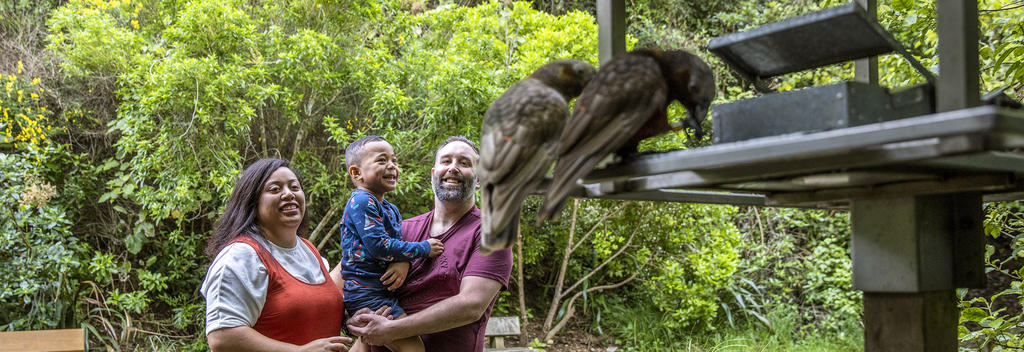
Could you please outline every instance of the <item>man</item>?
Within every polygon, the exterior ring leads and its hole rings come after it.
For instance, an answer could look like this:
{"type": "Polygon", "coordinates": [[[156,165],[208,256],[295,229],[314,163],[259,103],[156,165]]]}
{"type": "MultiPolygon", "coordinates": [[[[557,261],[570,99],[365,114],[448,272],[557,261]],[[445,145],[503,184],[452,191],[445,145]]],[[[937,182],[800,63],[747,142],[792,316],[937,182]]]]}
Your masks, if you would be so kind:
{"type": "Polygon", "coordinates": [[[434,210],[404,221],[402,225],[403,239],[407,241],[422,241],[433,237],[444,242],[445,251],[436,258],[418,259],[411,262],[411,270],[405,283],[398,291],[401,304],[409,314],[404,319],[390,320],[374,314],[358,314],[349,321],[349,330],[371,345],[382,345],[399,338],[420,335],[427,351],[483,351],[486,324],[499,291],[507,287],[512,266],[511,251],[506,249],[483,256],[477,250],[480,238],[480,213],[475,204],[474,190],[477,186],[475,168],[480,152],[474,143],[463,137],[450,137],[438,148],[431,174],[431,181],[434,192],[434,210]]]}

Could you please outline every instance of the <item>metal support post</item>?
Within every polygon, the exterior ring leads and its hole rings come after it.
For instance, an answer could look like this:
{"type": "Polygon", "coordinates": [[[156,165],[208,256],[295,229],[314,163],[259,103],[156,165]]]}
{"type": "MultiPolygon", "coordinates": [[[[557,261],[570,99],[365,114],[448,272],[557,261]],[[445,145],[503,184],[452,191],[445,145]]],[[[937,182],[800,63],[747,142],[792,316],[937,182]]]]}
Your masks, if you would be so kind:
{"type": "MultiPolygon", "coordinates": [[[[864,83],[877,84],[879,80],[878,75],[878,60],[876,56],[864,59],[855,60],[855,81],[864,83]]],[[[868,16],[872,19],[877,19],[877,0],[855,0],[856,3],[866,10],[868,16]]]]}
{"type": "Polygon", "coordinates": [[[952,352],[957,350],[957,313],[953,288],[976,279],[980,260],[975,247],[981,244],[981,193],[969,193],[865,199],[855,199],[851,206],[853,273],[853,284],[855,289],[864,291],[865,347],[867,351],[943,351],[952,352]],[[961,244],[971,248],[960,248],[961,244]]]}
{"type": "Polygon", "coordinates": [[[599,55],[599,60],[602,65],[610,60],[617,54],[625,52],[625,0],[597,0],[597,17],[599,29],[598,37],[599,55]]]}
{"type": "Polygon", "coordinates": [[[941,112],[978,106],[980,99],[979,60],[979,29],[977,0],[936,0],[939,67],[939,74],[936,91],[937,112],[941,112]]]}

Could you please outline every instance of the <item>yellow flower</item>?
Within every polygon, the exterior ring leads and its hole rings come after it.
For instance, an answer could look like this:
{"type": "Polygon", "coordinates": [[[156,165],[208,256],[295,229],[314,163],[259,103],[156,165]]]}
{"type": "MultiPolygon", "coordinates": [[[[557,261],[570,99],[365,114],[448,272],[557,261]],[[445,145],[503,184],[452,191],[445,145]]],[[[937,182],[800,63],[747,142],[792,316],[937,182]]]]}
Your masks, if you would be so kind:
{"type": "Polygon", "coordinates": [[[37,100],[38,100],[39,96],[35,93],[31,93],[30,96],[32,99],[37,100]]]}
{"type": "Polygon", "coordinates": [[[32,85],[38,85],[40,82],[40,78],[33,78],[32,83],[32,85]]]}
{"type": "Polygon", "coordinates": [[[17,98],[17,102],[22,102],[22,100],[23,90],[20,90],[20,88],[17,92],[18,97],[17,98]]]}
{"type": "Polygon", "coordinates": [[[18,68],[17,70],[17,74],[21,74],[23,70],[23,65],[22,61],[19,60],[17,63],[18,68]]]}
{"type": "Polygon", "coordinates": [[[131,20],[130,22],[132,26],[135,30],[138,30],[140,28],[139,24],[137,20],[131,20]]]}
{"type": "Polygon", "coordinates": [[[8,82],[6,85],[6,91],[8,92],[12,92],[13,90],[13,82],[8,82]]]}
{"type": "Polygon", "coordinates": [[[46,107],[44,106],[42,107],[40,107],[41,112],[47,112],[46,107]]]}

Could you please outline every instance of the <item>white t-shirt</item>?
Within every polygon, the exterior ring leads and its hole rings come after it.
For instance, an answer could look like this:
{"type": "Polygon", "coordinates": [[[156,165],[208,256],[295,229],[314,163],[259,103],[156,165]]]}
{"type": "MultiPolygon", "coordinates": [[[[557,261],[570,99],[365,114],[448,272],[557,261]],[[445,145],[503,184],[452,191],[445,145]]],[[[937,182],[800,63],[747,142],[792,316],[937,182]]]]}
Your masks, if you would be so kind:
{"type": "MultiPolygon", "coordinates": [[[[244,243],[232,243],[221,250],[211,264],[200,290],[206,301],[206,334],[218,329],[242,326],[253,326],[260,315],[266,300],[267,289],[269,280],[266,267],[260,259],[254,248],[244,243]]],[[[256,241],[264,246],[286,271],[300,281],[309,284],[321,284],[325,279],[315,255],[303,242],[296,237],[296,246],[289,248],[280,247],[260,236],[253,236],[256,241]]],[[[331,268],[327,260],[323,259],[324,268],[331,268]]]]}

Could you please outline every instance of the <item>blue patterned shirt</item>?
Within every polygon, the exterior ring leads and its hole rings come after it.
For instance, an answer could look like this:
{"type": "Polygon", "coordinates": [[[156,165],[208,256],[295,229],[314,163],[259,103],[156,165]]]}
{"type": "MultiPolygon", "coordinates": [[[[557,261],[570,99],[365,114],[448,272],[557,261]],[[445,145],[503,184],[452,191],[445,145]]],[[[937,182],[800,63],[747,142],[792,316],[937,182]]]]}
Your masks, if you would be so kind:
{"type": "Polygon", "coordinates": [[[401,215],[396,206],[385,200],[381,201],[368,192],[356,189],[352,194],[345,208],[343,218],[340,225],[342,254],[341,271],[344,280],[356,280],[360,285],[376,288],[383,288],[380,279],[392,261],[407,261],[417,258],[427,258],[431,248],[427,241],[415,242],[401,241],[401,215]]]}

